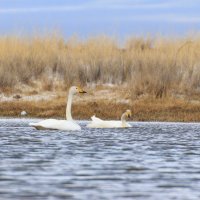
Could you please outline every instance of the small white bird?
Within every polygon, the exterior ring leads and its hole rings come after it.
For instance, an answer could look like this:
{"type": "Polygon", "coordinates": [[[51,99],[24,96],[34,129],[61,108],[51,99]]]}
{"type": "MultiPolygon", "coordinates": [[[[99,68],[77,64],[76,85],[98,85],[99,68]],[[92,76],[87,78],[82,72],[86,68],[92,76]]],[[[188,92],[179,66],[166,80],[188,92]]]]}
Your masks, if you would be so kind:
{"type": "Polygon", "coordinates": [[[79,87],[73,86],[69,89],[69,91],[67,104],[66,111],[66,120],[65,120],[47,119],[37,123],[29,123],[29,125],[34,127],[37,129],[41,130],[45,129],[62,130],[81,130],[81,127],[72,119],[71,112],[71,108],[73,95],[77,94],[78,93],[86,93],[84,90],[79,87]]]}
{"type": "Polygon", "coordinates": [[[87,127],[92,128],[124,128],[131,127],[131,125],[126,122],[126,118],[128,117],[129,119],[131,116],[131,111],[129,110],[125,110],[127,111],[123,113],[121,117],[121,121],[117,121],[113,120],[107,121],[101,119],[94,116],[91,117],[92,121],[92,122],[87,125],[87,127]]]}

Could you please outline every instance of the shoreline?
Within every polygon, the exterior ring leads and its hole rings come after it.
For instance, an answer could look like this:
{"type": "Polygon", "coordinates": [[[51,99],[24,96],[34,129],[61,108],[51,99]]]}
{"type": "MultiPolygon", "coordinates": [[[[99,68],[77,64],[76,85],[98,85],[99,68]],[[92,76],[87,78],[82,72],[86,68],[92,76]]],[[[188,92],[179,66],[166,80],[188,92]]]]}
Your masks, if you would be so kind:
{"type": "MultiPolygon", "coordinates": [[[[129,108],[132,112],[132,117],[129,121],[146,122],[200,122],[200,100],[190,98],[190,99],[174,97],[169,97],[158,99],[154,97],[144,95],[135,99],[131,99],[131,97],[123,87],[113,86],[111,87],[105,86],[99,87],[85,87],[89,94],[79,95],[75,96],[73,100],[72,113],[73,118],[77,120],[90,120],[91,116],[95,115],[100,118],[108,120],[115,119],[120,120],[122,113],[129,108]]],[[[9,101],[4,100],[2,101],[0,97],[0,117],[36,118],[56,118],[65,119],[66,102],[67,96],[66,98],[67,91],[53,92],[39,92],[35,95],[31,95],[21,94],[20,99],[12,98],[17,94],[8,94],[9,101]],[[19,114],[23,111],[27,111],[27,116],[22,116],[19,114]]]]}
{"type": "MultiPolygon", "coordinates": [[[[185,125],[190,124],[200,124],[200,120],[199,122],[188,122],[172,121],[141,121],[127,120],[128,123],[139,124],[150,124],[148,123],[153,124],[181,124],[185,125]]],[[[27,117],[29,116],[25,117],[24,116],[22,117],[12,117],[0,116],[0,121],[3,120],[34,120],[41,121],[39,120],[44,120],[47,118],[43,118],[27,117]]],[[[76,122],[81,123],[88,123],[92,121],[88,119],[86,119],[88,120],[84,119],[74,119],[76,122]]],[[[64,118],[54,118],[60,120],[64,118]]],[[[135,127],[130,127],[133,128],[135,127]]]]}

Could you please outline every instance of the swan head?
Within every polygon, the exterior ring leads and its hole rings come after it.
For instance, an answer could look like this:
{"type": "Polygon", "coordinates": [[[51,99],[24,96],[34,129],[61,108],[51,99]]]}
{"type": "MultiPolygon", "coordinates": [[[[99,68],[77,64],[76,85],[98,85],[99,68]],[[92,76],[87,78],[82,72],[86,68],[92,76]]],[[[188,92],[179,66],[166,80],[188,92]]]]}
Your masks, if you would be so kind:
{"type": "Polygon", "coordinates": [[[126,118],[131,118],[132,115],[131,110],[125,110],[127,111],[123,113],[121,117],[122,122],[125,122],[126,120],[126,118]]]}
{"type": "Polygon", "coordinates": [[[125,115],[127,116],[125,117],[131,118],[132,115],[131,110],[126,110],[125,115]]]}
{"type": "Polygon", "coordinates": [[[84,93],[88,93],[81,88],[77,86],[74,86],[70,87],[70,88],[69,92],[74,95],[75,94],[82,93],[80,94],[84,93]]]}

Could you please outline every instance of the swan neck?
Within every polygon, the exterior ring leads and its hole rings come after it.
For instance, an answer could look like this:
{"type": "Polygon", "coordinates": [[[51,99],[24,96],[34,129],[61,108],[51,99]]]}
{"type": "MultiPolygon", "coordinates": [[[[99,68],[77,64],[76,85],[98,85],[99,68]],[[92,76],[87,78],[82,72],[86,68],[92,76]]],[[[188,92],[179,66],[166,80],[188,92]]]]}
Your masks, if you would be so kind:
{"type": "Polygon", "coordinates": [[[124,113],[121,117],[122,127],[126,127],[126,115],[124,113]]]}
{"type": "Polygon", "coordinates": [[[71,114],[72,99],[72,97],[74,96],[69,92],[67,103],[66,114],[66,119],[69,120],[73,120],[71,114]]]}

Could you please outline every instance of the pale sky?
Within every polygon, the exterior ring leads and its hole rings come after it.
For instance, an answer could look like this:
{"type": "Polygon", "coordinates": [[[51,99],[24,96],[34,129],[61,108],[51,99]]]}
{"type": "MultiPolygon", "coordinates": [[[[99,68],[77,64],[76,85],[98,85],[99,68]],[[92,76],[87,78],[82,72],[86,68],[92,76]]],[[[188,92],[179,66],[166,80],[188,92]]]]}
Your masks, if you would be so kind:
{"type": "Polygon", "coordinates": [[[0,35],[15,34],[27,34],[51,32],[55,30],[59,31],[65,36],[70,36],[74,34],[84,38],[93,35],[105,34],[119,37],[123,37],[133,35],[153,35],[157,34],[166,35],[185,35],[191,32],[200,32],[200,0],[0,0],[0,35]]]}

